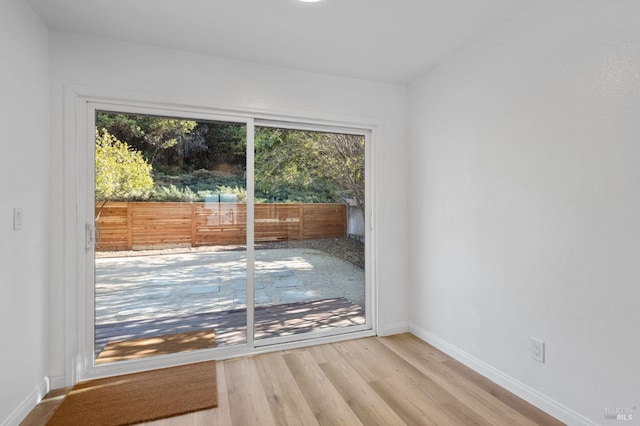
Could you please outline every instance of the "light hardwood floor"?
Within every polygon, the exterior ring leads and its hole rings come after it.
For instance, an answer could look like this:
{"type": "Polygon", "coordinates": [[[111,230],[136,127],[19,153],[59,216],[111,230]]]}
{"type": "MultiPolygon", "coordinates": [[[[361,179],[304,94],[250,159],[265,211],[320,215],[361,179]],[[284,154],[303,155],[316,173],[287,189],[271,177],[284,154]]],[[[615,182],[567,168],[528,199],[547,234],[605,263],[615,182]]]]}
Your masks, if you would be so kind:
{"type": "MultiPolygon", "coordinates": [[[[222,361],[217,363],[219,407],[213,409],[149,423],[154,426],[257,425],[508,425],[561,425],[562,423],[531,405],[410,334],[386,337],[375,337],[222,361]]],[[[61,401],[64,391],[57,391],[39,405],[22,425],[43,425],[61,401]]]]}

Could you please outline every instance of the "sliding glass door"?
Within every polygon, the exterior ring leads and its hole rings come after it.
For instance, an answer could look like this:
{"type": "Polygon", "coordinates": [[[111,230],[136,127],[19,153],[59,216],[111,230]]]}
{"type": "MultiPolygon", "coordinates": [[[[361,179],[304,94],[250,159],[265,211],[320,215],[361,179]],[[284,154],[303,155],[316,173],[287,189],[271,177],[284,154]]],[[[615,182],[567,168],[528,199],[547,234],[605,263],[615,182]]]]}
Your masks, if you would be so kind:
{"type": "Polygon", "coordinates": [[[292,128],[282,128],[275,125],[256,127],[255,138],[255,332],[256,345],[327,335],[347,331],[350,327],[365,326],[366,308],[364,217],[365,195],[365,136],[356,134],[331,133],[292,128]]]}
{"type": "Polygon", "coordinates": [[[367,132],[262,121],[256,128],[252,118],[181,112],[124,105],[90,103],[88,122],[92,132],[89,175],[93,183],[88,197],[94,202],[87,210],[87,251],[92,259],[87,268],[91,288],[86,309],[91,322],[88,332],[89,371],[103,366],[136,365],[161,355],[178,357],[212,350],[223,354],[249,353],[254,347],[367,330],[372,328],[366,230],[366,191],[367,132]]]}
{"type": "Polygon", "coordinates": [[[191,119],[97,110],[95,114],[95,216],[96,236],[95,259],[95,363],[100,364],[247,343],[247,169],[246,154],[247,127],[245,123],[191,119]]]}

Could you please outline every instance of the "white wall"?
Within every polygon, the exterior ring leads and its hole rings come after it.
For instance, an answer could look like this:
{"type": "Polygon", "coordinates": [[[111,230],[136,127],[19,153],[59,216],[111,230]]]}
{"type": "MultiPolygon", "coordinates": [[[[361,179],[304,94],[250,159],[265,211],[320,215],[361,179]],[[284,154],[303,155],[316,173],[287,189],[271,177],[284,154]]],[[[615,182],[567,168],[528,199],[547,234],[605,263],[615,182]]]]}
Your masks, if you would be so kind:
{"type": "Polygon", "coordinates": [[[405,223],[406,210],[402,202],[407,199],[405,164],[406,142],[406,87],[355,80],[226,60],[207,56],[92,38],[65,33],[53,32],[51,38],[52,131],[51,180],[52,199],[51,226],[53,230],[51,256],[51,326],[52,340],[50,369],[56,385],[72,362],[63,345],[64,314],[64,282],[71,277],[65,277],[63,263],[69,259],[62,249],[65,222],[62,199],[75,189],[64,188],[63,181],[63,106],[65,85],[77,85],[111,89],[135,99],[138,94],[144,97],[150,94],[171,101],[176,99],[198,106],[217,106],[270,111],[367,117],[380,123],[379,146],[380,167],[374,172],[381,184],[377,196],[381,201],[379,215],[379,283],[383,286],[382,333],[408,328],[408,316],[406,310],[408,273],[405,223]],[[385,202],[385,196],[394,197],[385,202]]]}
{"type": "Polygon", "coordinates": [[[47,264],[48,238],[47,216],[48,212],[48,111],[49,82],[48,31],[23,0],[3,0],[0,5],[0,126],[2,130],[0,162],[0,334],[2,341],[0,345],[0,423],[21,421],[23,414],[32,408],[43,389],[46,372],[47,341],[46,324],[48,271],[47,264]],[[13,207],[23,207],[24,219],[23,230],[13,231],[13,207]]]}
{"type": "MultiPolygon", "coordinates": [[[[635,0],[543,0],[503,28],[450,59],[409,86],[410,215],[410,319],[413,332],[441,346],[569,422],[605,423],[604,408],[640,408],[640,3],[635,0]],[[530,358],[530,339],[533,335],[547,343],[547,363],[540,364],[530,358]]],[[[635,422],[640,422],[640,411],[634,411],[635,422]]]]}

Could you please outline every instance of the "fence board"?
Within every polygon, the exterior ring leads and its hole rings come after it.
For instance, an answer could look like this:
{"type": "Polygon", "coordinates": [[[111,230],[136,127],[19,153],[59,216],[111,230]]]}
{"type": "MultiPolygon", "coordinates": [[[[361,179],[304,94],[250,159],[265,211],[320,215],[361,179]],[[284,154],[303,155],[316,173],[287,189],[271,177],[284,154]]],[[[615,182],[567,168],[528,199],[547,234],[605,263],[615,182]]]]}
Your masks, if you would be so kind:
{"type": "MultiPolygon", "coordinates": [[[[109,202],[100,209],[100,205],[96,208],[98,231],[97,251],[135,250],[155,248],[236,244],[246,244],[246,225],[247,217],[246,204],[236,203],[125,202],[109,202]]],[[[309,239],[345,236],[347,227],[347,209],[345,204],[256,204],[254,208],[255,224],[255,238],[257,242],[309,239]]]]}

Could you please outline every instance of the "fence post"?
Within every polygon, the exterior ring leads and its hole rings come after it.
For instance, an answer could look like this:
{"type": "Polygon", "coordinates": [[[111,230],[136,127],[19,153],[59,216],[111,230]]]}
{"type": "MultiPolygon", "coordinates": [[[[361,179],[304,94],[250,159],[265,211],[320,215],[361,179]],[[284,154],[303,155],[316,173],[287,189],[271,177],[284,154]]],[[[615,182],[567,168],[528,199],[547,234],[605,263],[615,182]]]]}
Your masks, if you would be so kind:
{"type": "Polygon", "coordinates": [[[133,244],[133,232],[132,227],[133,229],[132,223],[133,209],[132,202],[127,202],[127,250],[132,250],[133,244]]]}
{"type": "Polygon", "coordinates": [[[298,223],[299,229],[299,237],[298,235],[299,240],[304,240],[304,204],[300,204],[299,207],[299,219],[298,223]]]}
{"type": "Polygon", "coordinates": [[[348,209],[348,205],[346,204],[342,204],[343,209],[344,213],[343,218],[343,225],[344,235],[342,236],[348,236],[348,216],[349,214],[348,209]]]}
{"type": "Polygon", "coordinates": [[[191,246],[194,247],[196,246],[197,220],[196,213],[196,205],[195,203],[191,203],[191,246]]]}

